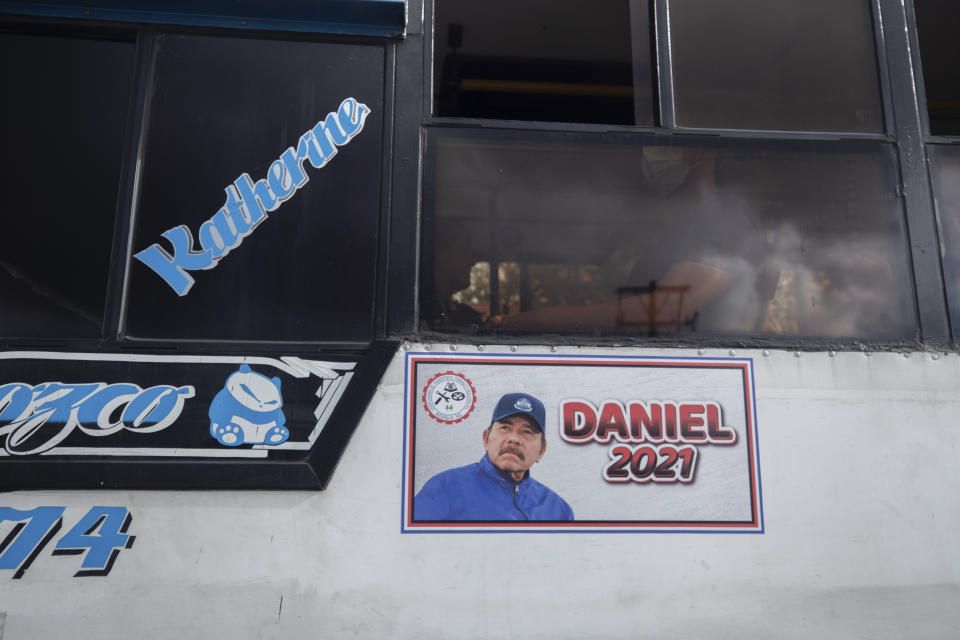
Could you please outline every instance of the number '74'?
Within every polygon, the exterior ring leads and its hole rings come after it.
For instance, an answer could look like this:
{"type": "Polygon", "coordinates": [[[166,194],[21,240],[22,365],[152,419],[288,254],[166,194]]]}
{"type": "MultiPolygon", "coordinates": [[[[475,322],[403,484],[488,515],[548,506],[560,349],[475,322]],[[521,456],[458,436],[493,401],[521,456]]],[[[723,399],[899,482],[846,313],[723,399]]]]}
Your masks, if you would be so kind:
{"type": "MultiPolygon", "coordinates": [[[[127,507],[94,506],[68,531],[58,540],[52,555],[84,554],[80,569],[73,577],[108,575],[111,570],[120,550],[132,546],[135,536],[126,533],[132,521],[132,517],[127,507]]],[[[0,543],[0,570],[14,570],[13,579],[20,579],[31,564],[62,528],[64,507],[54,506],[42,506],[29,510],[20,510],[9,507],[0,507],[0,525],[11,522],[15,524],[0,543]]]]}

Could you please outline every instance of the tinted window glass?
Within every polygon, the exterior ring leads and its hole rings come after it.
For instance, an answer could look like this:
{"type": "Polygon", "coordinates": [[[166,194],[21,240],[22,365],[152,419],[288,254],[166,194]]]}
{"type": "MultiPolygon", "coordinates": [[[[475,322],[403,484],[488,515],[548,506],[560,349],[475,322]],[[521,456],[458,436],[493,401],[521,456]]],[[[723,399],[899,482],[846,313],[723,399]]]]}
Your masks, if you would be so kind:
{"type": "Polygon", "coordinates": [[[109,261],[113,236],[124,129],[130,95],[135,45],[131,42],[0,34],[0,74],[4,86],[0,109],[0,172],[6,185],[0,235],[0,335],[11,337],[93,338],[101,335],[109,261]]]}
{"type": "Polygon", "coordinates": [[[931,158],[932,174],[936,206],[942,232],[942,243],[944,254],[944,272],[951,311],[954,335],[960,337],[960,148],[945,146],[931,146],[927,148],[931,158]]]}
{"type": "Polygon", "coordinates": [[[649,29],[649,3],[645,0],[597,0],[587,3],[576,0],[537,0],[513,1],[437,0],[434,9],[434,84],[436,113],[441,116],[596,123],[653,124],[649,29]]]}
{"type": "Polygon", "coordinates": [[[960,135],[960,66],[956,63],[960,56],[960,47],[957,42],[957,28],[960,23],[960,4],[953,0],[915,0],[918,34],[931,133],[935,135],[960,135]]]}
{"type": "MultiPolygon", "coordinates": [[[[167,36],[160,41],[140,195],[130,263],[127,330],[131,337],[273,340],[365,341],[371,338],[377,244],[382,108],[383,48],[351,45],[201,37],[167,36]],[[148,266],[144,252],[155,244],[173,258],[174,245],[162,236],[168,230],[201,254],[194,263],[181,249],[177,263],[194,265],[187,273],[194,282],[188,291],[178,290],[148,266]],[[361,113],[361,104],[370,109],[361,128],[344,120],[361,113]],[[314,129],[315,136],[300,147],[304,134],[314,129]],[[352,107],[341,107],[348,97],[357,100],[352,107]],[[317,169],[313,159],[330,158],[317,169]],[[335,111],[340,125],[327,119],[335,111]],[[241,183],[257,184],[244,192],[241,183]]],[[[151,259],[163,262],[158,248],[151,259]]]]}
{"type": "Polygon", "coordinates": [[[670,15],[677,121],[680,125],[693,127],[817,131],[882,132],[883,124],[870,3],[866,0],[802,0],[741,0],[737,2],[718,2],[714,0],[670,0],[670,15]]]}
{"type": "Polygon", "coordinates": [[[439,330],[527,332],[562,331],[601,334],[667,335],[680,333],[771,334],[873,338],[913,337],[915,326],[901,206],[893,192],[896,173],[893,149],[884,145],[766,145],[731,141],[710,146],[679,138],[669,140],[575,134],[472,134],[433,130],[427,142],[432,196],[425,205],[426,246],[424,316],[430,328],[439,330]]]}

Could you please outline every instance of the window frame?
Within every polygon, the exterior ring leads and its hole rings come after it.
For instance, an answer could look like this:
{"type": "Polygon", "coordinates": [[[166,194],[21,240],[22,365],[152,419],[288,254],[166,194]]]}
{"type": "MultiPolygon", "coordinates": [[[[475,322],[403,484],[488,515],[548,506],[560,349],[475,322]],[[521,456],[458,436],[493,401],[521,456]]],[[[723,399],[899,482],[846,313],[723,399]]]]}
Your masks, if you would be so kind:
{"type": "MultiPolygon", "coordinates": [[[[885,130],[882,134],[859,134],[677,128],[672,121],[672,74],[667,12],[669,0],[652,0],[656,104],[660,117],[658,126],[635,126],[442,118],[433,115],[433,1],[407,0],[407,27],[401,39],[389,39],[217,28],[2,15],[3,28],[107,30],[133,32],[137,37],[136,72],[121,173],[102,337],[98,339],[10,339],[0,336],[4,348],[117,349],[176,349],[169,341],[126,340],[121,334],[122,286],[125,277],[132,208],[137,193],[136,166],[142,152],[142,133],[148,122],[150,72],[154,40],[158,32],[380,44],[385,52],[384,120],[382,137],[380,226],[374,314],[374,339],[396,339],[514,343],[575,342],[581,344],[616,344],[698,346],[768,346],[810,349],[879,349],[920,348],[939,350],[955,347],[946,297],[940,251],[940,236],[934,210],[925,144],[960,144],[960,138],[931,137],[921,99],[923,86],[912,0],[870,0],[885,130]],[[918,324],[916,339],[903,342],[836,341],[760,334],[751,339],[698,336],[659,338],[621,336],[605,340],[554,332],[537,336],[504,334],[473,336],[462,333],[430,333],[420,325],[422,206],[425,191],[424,152],[425,130],[432,127],[457,127],[597,133],[616,132],[645,136],[675,135],[783,140],[852,141],[894,145],[900,173],[898,188],[908,232],[908,251],[918,324]],[[122,272],[115,268],[118,255],[124,263],[122,272]]],[[[263,341],[231,343],[200,341],[184,345],[191,349],[214,351],[268,351],[280,344],[286,349],[356,349],[365,346],[318,341],[304,342],[263,341]]],[[[949,310],[960,317],[960,301],[950,301],[949,310]]]]}
{"type": "Polygon", "coordinates": [[[949,269],[946,264],[946,238],[941,217],[941,212],[937,210],[932,165],[935,161],[930,151],[934,148],[960,145],[960,135],[953,136],[932,134],[929,113],[926,103],[926,93],[917,17],[914,0],[904,0],[904,18],[909,47],[916,54],[911,56],[909,69],[912,73],[915,83],[915,103],[917,111],[916,143],[910,149],[914,156],[922,159],[918,166],[910,166],[907,170],[921,192],[916,197],[923,200],[925,195],[934,219],[937,252],[941,261],[941,274],[951,333],[950,346],[955,350],[960,349],[960,296],[952,296],[946,282],[949,269]],[[925,178],[926,188],[922,189],[925,178]]]}
{"type": "Polygon", "coordinates": [[[390,153],[396,77],[395,69],[397,40],[378,37],[282,31],[172,25],[0,14],[0,32],[45,35],[115,37],[131,40],[135,43],[134,68],[118,180],[118,185],[101,333],[97,338],[19,338],[0,335],[0,348],[8,350],[39,349],[79,351],[108,351],[127,350],[150,351],[191,350],[214,353],[290,351],[309,352],[318,350],[351,353],[366,352],[374,342],[386,340],[386,274],[390,248],[387,236],[390,201],[387,192],[390,181],[390,153]],[[330,340],[319,336],[314,340],[250,339],[227,340],[203,339],[132,338],[125,335],[127,283],[132,265],[131,244],[137,212],[147,131],[149,127],[157,41],[163,35],[228,37],[241,40],[260,39],[275,41],[315,42],[379,47],[383,50],[383,105],[378,187],[380,191],[377,216],[375,283],[370,311],[371,338],[365,341],[330,340]]]}
{"type": "MultiPolygon", "coordinates": [[[[715,336],[672,336],[661,338],[619,336],[603,340],[556,331],[534,336],[502,333],[473,336],[464,333],[428,332],[417,315],[418,337],[440,341],[492,342],[515,343],[572,342],[579,344],[602,344],[606,343],[669,346],[746,346],[815,349],[897,349],[922,347],[939,351],[953,344],[944,291],[943,272],[939,253],[930,249],[940,246],[930,190],[930,177],[926,162],[916,162],[916,157],[925,158],[918,100],[912,78],[916,61],[916,33],[910,0],[870,0],[877,69],[884,123],[883,133],[794,132],[784,131],[711,129],[676,126],[674,115],[674,88],[668,13],[670,0],[651,0],[653,40],[656,60],[654,93],[658,99],[658,125],[653,127],[435,117],[433,110],[433,3],[427,0],[422,9],[424,37],[422,65],[422,131],[442,127],[636,134],[642,136],[704,136],[776,141],[806,140],[842,143],[851,141],[893,145],[900,174],[896,190],[902,204],[908,244],[907,252],[917,325],[915,339],[904,341],[839,340],[760,334],[751,338],[715,336]]],[[[425,171],[421,177],[424,193],[430,188],[425,171]]]]}
{"type": "Polygon", "coordinates": [[[125,41],[132,44],[134,48],[132,75],[129,80],[130,86],[130,97],[127,104],[120,109],[126,113],[117,176],[116,202],[113,213],[113,234],[109,244],[109,263],[105,287],[100,332],[99,337],[43,338],[9,338],[0,332],[0,346],[11,348],[30,346],[98,345],[110,334],[113,284],[116,269],[118,232],[121,213],[121,205],[126,199],[131,165],[130,155],[134,140],[133,134],[139,127],[136,116],[137,99],[140,88],[138,84],[142,52],[141,43],[135,27],[105,23],[97,23],[88,27],[82,26],[78,31],[73,23],[67,24],[59,20],[45,20],[4,16],[0,14],[0,38],[4,35],[82,39],[114,41],[125,41]]]}

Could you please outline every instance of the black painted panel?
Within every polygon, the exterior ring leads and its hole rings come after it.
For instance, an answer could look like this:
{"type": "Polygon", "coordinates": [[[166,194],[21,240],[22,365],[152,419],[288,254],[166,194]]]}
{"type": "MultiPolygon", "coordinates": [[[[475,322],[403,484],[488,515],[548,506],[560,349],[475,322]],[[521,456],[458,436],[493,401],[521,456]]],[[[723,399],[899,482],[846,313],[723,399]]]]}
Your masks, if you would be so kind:
{"type": "Polygon", "coordinates": [[[350,355],[277,353],[258,356],[238,356],[25,352],[0,352],[0,489],[55,488],[323,488],[330,477],[397,346],[393,343],[375,343],[368,352],[350,355]]]}
{"type": "MultiPolygon", "coordinates": [[[[346,142],[341,139],[328,163],[316,169],[309,160],[298,163],[304,174],[297,187],[292,163],[278,181],[293,192],[208,269],[185,272],[196,282],[188,291],[177,291],[139,259],[131,257],[127,296],[126,334],[133,338],[322,341],[367,341],[371,340],[379,218],[384,50],[380,46],[164,35],[159,46],[131,255],[140,255],[155,243],[176,258],[172,245],[160,235],[183,224],[191,231],[194,250],[201,250],[203,224],[227,204],[226,190],[246,172],[252,181],[267,180],[271,167],[289,147],[302,153],[301,138],[352,97],[370,112],[346,142]]],[[[238,200],[253,201],[237,188],[238,200]]]]}

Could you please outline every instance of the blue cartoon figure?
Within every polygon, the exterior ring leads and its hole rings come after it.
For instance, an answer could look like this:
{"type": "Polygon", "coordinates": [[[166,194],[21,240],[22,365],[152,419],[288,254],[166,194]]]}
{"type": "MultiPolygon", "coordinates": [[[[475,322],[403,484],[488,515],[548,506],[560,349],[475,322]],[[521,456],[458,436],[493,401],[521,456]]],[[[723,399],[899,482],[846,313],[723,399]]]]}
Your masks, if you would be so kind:
{"type": "Polygon", "coordinates": [[[285,426],[285,417],[282,411],[283,402],[280,391],[281,381],[278,377],[269,378],[255,372],[246,364],[242,364],[237,371],[230,375],[223,389],[214,397],[208,412],[211,422],[210,431],[212,436],[223,445],[232,446],[251,444],[279,445],[288,439],[289,432],[285,426]]]}

